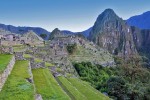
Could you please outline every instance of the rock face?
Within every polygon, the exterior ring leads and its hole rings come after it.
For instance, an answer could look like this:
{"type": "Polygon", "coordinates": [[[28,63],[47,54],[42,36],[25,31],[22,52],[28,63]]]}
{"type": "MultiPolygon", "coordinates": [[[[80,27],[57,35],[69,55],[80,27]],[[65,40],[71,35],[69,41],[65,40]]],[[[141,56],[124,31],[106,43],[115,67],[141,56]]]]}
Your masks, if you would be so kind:
{"type": "Polygon", "coordinates": [[[89,39],[101,47],[107,49],[110,53],[120,55],[126,55],[126,56],[137,53],[136,49],[134,44],[133,37],[131,30],[131,27],[127,25],[125,21],[117,16],[113,10],[111,9],[106,9],[103,13],[99,15],[89,35],[89,39]]]}
{"type": "Polygon", "coordinates": [[[150,30],[145,30],[147,29],[141,30],[140,29],[135,27],[131,27],[131,30],[133,35],[133,39],[137,50],[140,54],[144,54],[145,55],[149,58],[150,58],[150,45],[149,47],[150,43],[150,30]]]}

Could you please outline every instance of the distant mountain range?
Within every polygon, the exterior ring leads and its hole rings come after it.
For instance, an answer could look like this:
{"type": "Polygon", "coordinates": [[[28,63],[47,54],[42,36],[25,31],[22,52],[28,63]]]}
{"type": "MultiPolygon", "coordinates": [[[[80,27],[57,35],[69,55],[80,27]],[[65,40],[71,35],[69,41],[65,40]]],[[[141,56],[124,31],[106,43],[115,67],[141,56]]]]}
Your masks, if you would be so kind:
{"type": "MultiPolygon", "coordinates": [[[[0,29],[2,29],[6,31],[8,31],[12,33],[14,33],[21,34],[29,32],[31,30],[36,33],[36,34],[40,36],[41,34],[45,34],[48,36],[44,39],[47,40],[51,32],[50,32],[45,29],[38,27],[26,27],[18,26],[18,27],[11,25],[0,24],[0,29]]],[[[62,30],[61,32],[65,34],[75,34],[80,33],[84,35],[86,37],[88,37],[90,32],[92,28],[92,27],[84,31],[80,32],[74,32],[67,30],[62,30]]]]}
{"type": "Polygon", "coordinates": [[[65,34],[78,34],[79,33],[86,37],[88,37],[90,32],[92,29],[92,27],[88,28],[87,30],[80,32],[74,32],[66,30],[62,30],[61,32],[65,34]]]}
{"type": "Polygon", "coordinates": [[[36,34],[40,36],[42,34],[46,34],[47,36],[48,37],[44,39],[48,39],[50,32],[49,32],[46,30],[42,28],[38,27],[18,27],[11,25],[0,24],[0,29],[1,29],[12,32],[13,33],[22,34],[27,32],[31,30],[36,33],[36,34]]]}
{"type": "Polygon", "coordinates": [[[141,29],[150,29],[150,11],[144,13],[143,14],[134,16],[128,19],[127,22],[130,26],[135,26],[141,29]]]}

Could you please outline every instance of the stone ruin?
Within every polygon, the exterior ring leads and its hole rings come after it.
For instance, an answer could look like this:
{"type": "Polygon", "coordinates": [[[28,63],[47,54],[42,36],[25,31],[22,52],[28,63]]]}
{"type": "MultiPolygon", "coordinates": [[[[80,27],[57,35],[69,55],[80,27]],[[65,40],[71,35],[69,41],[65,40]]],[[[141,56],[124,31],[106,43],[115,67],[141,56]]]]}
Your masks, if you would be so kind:
{"type": "Polygon", "coordinates": [[[13,47],[0,46],[0,52],[1,54],[5,53],[9,54],[13,54],[13,47]]]}
{"type": "Polygon", "coordinates": [[[15,56],[15,59],[18,60],[25,60],[23,56],[24,52],[14,52],[15,56]]]}
{"type": "Polygon", "coordinates": [[[0,47],[2,44],[2,42],[0,38],[0,47]]]}
{"type": "Polygon", "coordinates": [[[30,65],[32,69],[39,68],[47,68],[45,66],[45,62],[35,62],[34,58],[29,58],[30,62],[30,65]]]}

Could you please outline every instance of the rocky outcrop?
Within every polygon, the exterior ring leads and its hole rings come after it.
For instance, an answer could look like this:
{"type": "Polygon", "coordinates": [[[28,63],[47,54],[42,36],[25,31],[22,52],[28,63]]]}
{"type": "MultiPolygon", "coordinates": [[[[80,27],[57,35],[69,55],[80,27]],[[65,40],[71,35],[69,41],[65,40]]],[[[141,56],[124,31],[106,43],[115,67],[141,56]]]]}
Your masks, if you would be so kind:
{"type": "Polygon", "coordinates": [[[58,28],[55,28],[51,33],[49,37],[49,40],[52,40],[58,36],[59,36],[63,35],[63,31],[62,33],[58,28]]]}
{"type": "Polygon", "coordinates": [[[8,77],[12,70],[15,63],[15,57],[13,56],[11,60],[4,71],[2,72],[4,73],[0,74],[0,92],[2,88],[8,77]]]}
{"type": "Polygon", "coordinates": [[[149,58],[150,58],[150,45],[149,47],[150,43],[150,30],[145,30],[147,29],[143,30],[138,29],[140,28],[134,27],[132,25],[131,30],[132,28],[133,39],[137,50],[140,54],[144,54],[145,55],[149,58]]]}
{"type": "Polygon", "coordinates": [[[110,53],[122,56],[128,56],[132,54],[136,54],[137,52],[134,44],[133,37],[131,30],[131,27],[127,25],[125,21],[121,18],[118,17],[112,9],[106,9],[103,13],[99,15],[90,33],[89,38],[90,40],[94,42],[101,47],[107,49],[110,53]]]}

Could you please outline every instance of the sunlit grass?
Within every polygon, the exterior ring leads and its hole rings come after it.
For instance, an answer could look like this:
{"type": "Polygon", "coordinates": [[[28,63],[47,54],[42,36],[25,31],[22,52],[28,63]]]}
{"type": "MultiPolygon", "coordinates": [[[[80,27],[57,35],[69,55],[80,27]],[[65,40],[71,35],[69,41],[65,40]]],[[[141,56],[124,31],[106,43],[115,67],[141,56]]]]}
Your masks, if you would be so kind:
{"type": "Polygon", "coordinates": [[[58,84],[56,80],[55,80],[53,76],[48,69],[49,68],[42,69],[44,68],[40,68],[38,69],[34,69],[32,70],[34,82],[36,87],[36,92],[42,96],[43,100],[68,100],[70,99],[66,93],[65,95],[65,93],[58,84]]]}
{"type": "Polygon", "coordinates": [[[27,78],[31,78],[30,77],[28,70],[28,61],[16,61],[15,65],[12,71],[0,93],[0,100],[34,100],[34,90],[33,85],[26,80],[27,78]]]}
{"type": "Polygon", "coordinates": [[[3,72],[9,63],[12,57],[12,55],[8,54],[0,54],[0,74],[3,73],[3,72]]]}
{"type": "Polygon", "coordinates": [[[75,88],[76,86],[76,89],[84,95],[87,99],[88,100],[110,100],[109,97],[106,96],[98,91],[92,87],[87,83],[77,78],[68,78],[69,82],[71,82],[71,83],[75,88]]]}
{"type": "Polygon", "coordinates": [[[77,90],[77,88],[72,85],[71,82],[68,81],[65,77],[61,76],[57,78],[61,81],[61,82],[64,87],[71,93],[76,100],[87,100],[87,99],[81,92],[77,90]]]}

